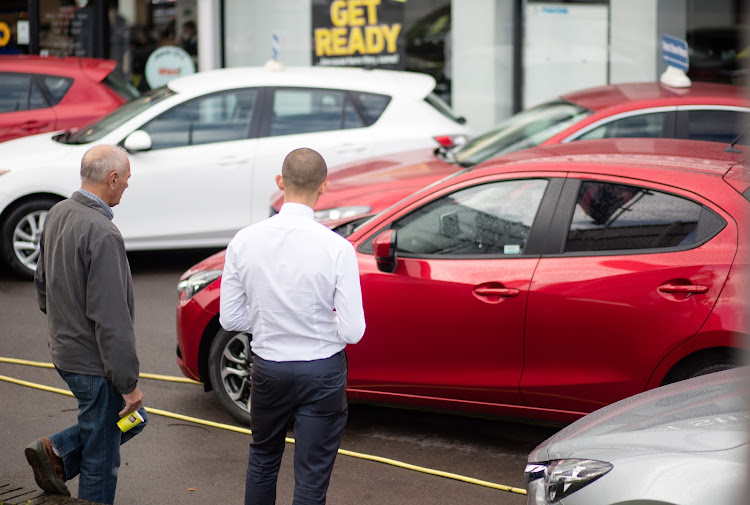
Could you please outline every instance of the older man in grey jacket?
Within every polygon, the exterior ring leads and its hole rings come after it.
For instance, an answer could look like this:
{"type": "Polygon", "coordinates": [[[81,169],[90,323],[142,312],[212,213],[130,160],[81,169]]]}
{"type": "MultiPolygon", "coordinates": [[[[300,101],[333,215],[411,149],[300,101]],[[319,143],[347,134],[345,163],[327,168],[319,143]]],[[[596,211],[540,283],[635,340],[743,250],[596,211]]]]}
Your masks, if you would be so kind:
{"type": "Polygon", "coordinates": [[[56,368],[79,402],[78,424],[51,436],[31,442],[25,452],[39,486],[49,493],[70,495],[64,481],[79,475],[78,498],[105,504],[113,504],[120,460],[119,446],[142,430],[145,422],[123,434],[117,426],[119,417],[137,410],[146,421],[146,413],[142,406],[142,395],[138,388],[139,364],[136,352],[133,320],[134,306],[131,274],[121,234],[112,221],[112,207],[118,204],[128,184],[130,165],[126,151],[118,147],[99,144],[85,153],[81,165],[81,189],[51,209],[45,223],[35,282],[40,309],[47,315],[50,353],[56,368]]]}

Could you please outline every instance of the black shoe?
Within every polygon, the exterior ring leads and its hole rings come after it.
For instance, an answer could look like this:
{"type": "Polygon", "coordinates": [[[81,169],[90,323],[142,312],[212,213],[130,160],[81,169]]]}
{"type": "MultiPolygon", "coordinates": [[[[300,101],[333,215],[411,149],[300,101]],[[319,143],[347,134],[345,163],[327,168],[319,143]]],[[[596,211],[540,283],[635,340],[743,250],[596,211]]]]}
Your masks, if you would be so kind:
{"type": "Polygon", "coordinates": [[[71,495],[65,484],[65,473],[62,459],[54,453],[51,441],[47,438],[41,438],[29,444],[25,450],[26,457],[34,472],[35,481],[40,488],[48,493],[69,496],[71,495]]]}

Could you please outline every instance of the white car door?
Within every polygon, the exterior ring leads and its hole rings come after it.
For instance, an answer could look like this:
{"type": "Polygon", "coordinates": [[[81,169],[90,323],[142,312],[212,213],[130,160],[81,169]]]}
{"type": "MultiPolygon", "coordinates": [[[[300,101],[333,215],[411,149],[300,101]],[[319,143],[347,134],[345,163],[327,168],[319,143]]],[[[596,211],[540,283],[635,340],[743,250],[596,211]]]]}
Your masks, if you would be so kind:
{"type": "Polygon", "coordinates": [[[238,230],[250,223],[253,173],[257,140],[248,138],[258,90],[254,89],[241,89],[204,96],[182,103],[163,113],[142,127],[151,136],[152,146],[150,150],[130,154],[132,179],[121,203],[115,210],[115,222],[121,231],[129,249],[210,246],[225,245],[238,230]]]}
{"type": "Polygon", "coordinates": [[[326,161],[328,168],[380,154],[379,147],[385,143],[373,136],[373,124],[389,103],[390,98],[384,95],[328,89],[279,87],[269,89],[268,101],[269,109],[265,116],[263,138],[259,140],[256,177],[253,202],[256,219],[268,216],[270,205],[270,196],[276,188],[273,182],[273,176],[280,173],[283,160],[288,153],[296,148],[307,147],[318,151],[326,161]]]}

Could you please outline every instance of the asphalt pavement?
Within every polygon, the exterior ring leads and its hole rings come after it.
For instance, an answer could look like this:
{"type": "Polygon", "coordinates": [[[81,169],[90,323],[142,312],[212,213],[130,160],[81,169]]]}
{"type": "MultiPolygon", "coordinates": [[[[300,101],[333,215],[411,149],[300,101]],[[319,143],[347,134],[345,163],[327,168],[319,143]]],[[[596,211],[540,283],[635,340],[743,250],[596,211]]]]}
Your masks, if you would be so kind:
{"type": "MultiPolygon", "coordinates": [[[[500,505],[524,505],[527,498],[522,494],[494,489],[474,480],[523,489],[523,470],[528,452],[558,429],[549,427],[351,403],[349,419],[341,447],[346,451],[397,462],[403,467],[344,454],[338,455],[328,494],[329,505],[360,504],[418,505],[490,503],[500,505]],[[468,478],[470,482],[424,473],[415,466],[468,478]]],[[[188,419],[152,414],[144,432],[123,447],[116,503],[133,505],[166,504],[242,503],[250,435],[223,428],[219,424],[243,428],[225,414],[211,393],[205,393],[200,385],[143,379],[139,382],[147,407],[216,423],[204,426],[188,419]]],[[[176,285],[180,273],[209,253],[194,252],[130,254],[136,300],[136,331],[142,372],[182,377],[174,360],[176,285]]],[[[34,478],[22,452],[25,446],[37,437],[47,436],[74,423],[77,410],[75,400],[67,396],[0,380],[0,493],[5,482],[23,489],[35,489],[34,478]]],[[[49,363],[44,315],[36,307],[33,284],[16,278],[4,270],[0,270],[0,357],[49,363]]],[[[0,362],[0,375],[64,390],[66,386],[53,369],[0,362]]],[[[292,503],[294,444],[287,444],[278,483],[278,503],[292,503]]],[[[76,478],[67,485],[75,497],[77,482],[76,478]]]]}

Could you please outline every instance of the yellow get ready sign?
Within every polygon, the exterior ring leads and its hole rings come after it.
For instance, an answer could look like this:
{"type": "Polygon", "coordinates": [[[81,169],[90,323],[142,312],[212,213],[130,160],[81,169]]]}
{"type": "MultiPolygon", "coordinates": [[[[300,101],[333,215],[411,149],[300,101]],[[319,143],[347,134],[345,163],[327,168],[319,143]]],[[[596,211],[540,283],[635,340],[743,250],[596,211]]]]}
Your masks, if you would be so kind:
{"type": "Polygon", "coordinates": [[[314,0],[313,5],[313,64],[324,66],[366,66],[396,69],[402,69],[404,65],[404,45],[400,38],[402,34],[404,2],[399,0],[314,0]]]}

